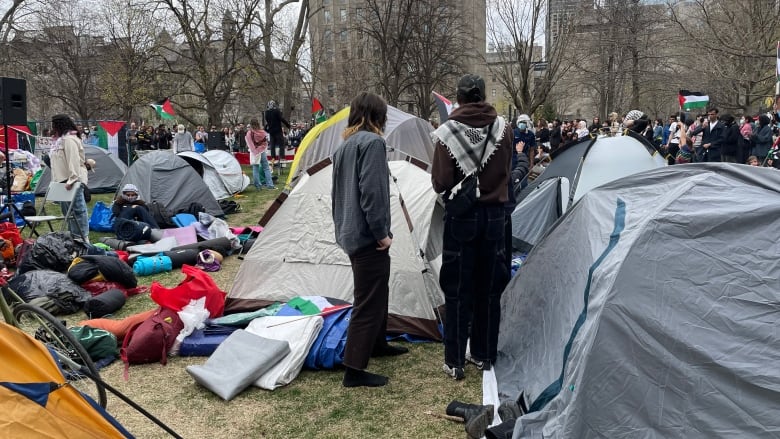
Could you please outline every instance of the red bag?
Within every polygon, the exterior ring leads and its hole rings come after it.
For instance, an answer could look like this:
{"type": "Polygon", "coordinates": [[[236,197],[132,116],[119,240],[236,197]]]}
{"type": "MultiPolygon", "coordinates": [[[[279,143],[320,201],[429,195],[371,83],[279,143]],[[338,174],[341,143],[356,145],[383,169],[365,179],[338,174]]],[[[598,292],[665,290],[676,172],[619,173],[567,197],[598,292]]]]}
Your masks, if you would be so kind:
{"type": "Polygon", "coordinates": [[[123,341],[120,356],[126,365],[151,363],[159,361],[163,365],[167,364],[168,352],[173,345],[176,338],[184,326],[176,311],[160,307],[153,315],[129,330],[123,341]]]}
{"type": "Polygon", "coordinates": [[[7,240],[11,242],[13,247],[17,246],[23,242],[20,232],[17,226],[12,222],[4,222],[0,224],[0,238],[7,240]]]}
{"type": "Polygon", "coordinates": [[[173,288],[167,288],[155,281],[151,284],[151,299],[161,306],[175,311],[179,311],[189,304],[190,300],[195,300],[205,296],[206,300],[205,307],[210,313],[211,318],[222,316],[224,309],[224,305],[226,293],[219,288],[208,273],[204,272],[193,266],[184,264],[181,270],[187,276],[179,285],[173,288]]]}

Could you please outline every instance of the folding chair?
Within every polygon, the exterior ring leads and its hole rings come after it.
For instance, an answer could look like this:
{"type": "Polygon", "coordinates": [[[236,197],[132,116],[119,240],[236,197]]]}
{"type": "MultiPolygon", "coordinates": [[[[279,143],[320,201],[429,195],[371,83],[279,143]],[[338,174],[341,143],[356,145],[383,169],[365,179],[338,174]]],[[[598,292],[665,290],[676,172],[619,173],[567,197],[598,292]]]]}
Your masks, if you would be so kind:
{"type": "MultiPolygon", "coordinates": [[[[67,226],[69,218],[75,218],[73,211],[73,202],[81,183],[77,181],[70,190],[66,190],[66,183],[50,182],[46,194],[44,201],[39,211],[38,215],[25,217],[26,225],[29,225],[30,229],[29,237],[38,237],[37,225],[46,222],[51,232],[55,231],[51,221],[62,221],[61,230],[65,230],[67,226]],[[70,202],[68,210],[65,215],[48,215],[46,212],[46,207],[48,203],[57,203],[60,202],[70,202]]],[[[59,204],[55,205],[59,210],[59,204]]],[[[78,223],[76,222],[78,228],[78,223]]]]}

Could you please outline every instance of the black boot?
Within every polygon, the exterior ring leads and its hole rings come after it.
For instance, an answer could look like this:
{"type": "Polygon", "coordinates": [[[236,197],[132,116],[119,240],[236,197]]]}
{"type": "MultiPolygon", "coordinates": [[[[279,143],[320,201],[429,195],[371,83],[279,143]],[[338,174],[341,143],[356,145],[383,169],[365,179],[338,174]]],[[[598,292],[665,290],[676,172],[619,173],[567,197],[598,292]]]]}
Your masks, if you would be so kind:
{"type": "Polygon", "coordinates": [[[380,387],[387,384],[388,378],[384,376],[357,369],[346,367],[345,373],[343,379],[343,387],[380,387]]]}
{"type": "Polygon", "coordinates": [[[494,405],[481,405],[464,403],[459,401],[452,401],[448,406],[446,410],[447,415],[460,417],[464,419],[465,423],[465,429],[470,438],[481,438],[484,434],[486,429],[490,426],[493,421],[494,415],[494,405]]]}
{"type": "Polygon", "coordinates": [[[497,426],[488,428],[485,432],[485,437],[488,439],[511,439],[513,435],[514,427],[517,419],[510,419],[512,420],[505,421],[498,425],[497,426]]]}
{"type": "Polygon", "coordinates": [[[510,420],[514,420],[520,417],[524,414],[522,409],[516,401],[508,400],[501,403],[498,408],[498,414],[502,422],[505,422],[510,420]]]}

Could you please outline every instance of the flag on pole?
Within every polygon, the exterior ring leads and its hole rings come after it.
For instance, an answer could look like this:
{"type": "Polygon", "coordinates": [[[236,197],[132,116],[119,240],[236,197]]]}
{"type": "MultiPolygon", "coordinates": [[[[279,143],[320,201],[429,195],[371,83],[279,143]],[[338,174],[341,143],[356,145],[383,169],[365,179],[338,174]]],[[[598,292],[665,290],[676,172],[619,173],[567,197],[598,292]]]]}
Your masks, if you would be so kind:
{"type": "Polygon", "coordinates": [[[161,119],[174,119],[175,113],[169,98],[165,98],[157,102],[149,105],[156,109],[158,114],[161,119]]]}
{"type": "Polygon", "coordinates": [[[317,98],[312,98],[312,114],[315,120],[315,125],[327,120],[327,115],[326,117],[325,111],[321,103],[317,98]]]}
{"type": "Polygon", "coordinates": [[[451,112],[454,107],[451,101],[436,92],[432,92],[436,104],[439,112],[440,123],[443,123],[448,120],[449,113],[451,112]]]}
{"type": "Polygon", "coordinates": [[[680,107],[682,111],[688,111],[696,109],[702,109],[706,108],[709,103],[709,96],[699,92],[693,92],[686,90],[680,90],[678,96],[680,107]]]}

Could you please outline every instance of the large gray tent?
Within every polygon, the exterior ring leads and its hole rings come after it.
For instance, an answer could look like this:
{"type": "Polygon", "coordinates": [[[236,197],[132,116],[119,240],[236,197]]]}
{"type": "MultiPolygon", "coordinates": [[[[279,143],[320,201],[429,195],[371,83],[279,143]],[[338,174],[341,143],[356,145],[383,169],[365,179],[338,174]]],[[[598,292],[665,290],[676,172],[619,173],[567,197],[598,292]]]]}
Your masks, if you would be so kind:
{"type": "Polygon", "coordinates": [[[149,203],[157,201],[174,214],[180,209],[187,210],[191,203],[199,203],[203,205],[207,212],[218,217],[224,214],[217,201],[202,178],[188,162],[169,151],[152,151],[142,156],[132,164],[126,173],[119,186],[119,191],[126,183],[131,183],[139,187],[139,197],[149,203]]]}
{"type": "Polygon", "coordinates": [[[723,438],[780,436],[780,420],[776,410],[780,395],[780,346],[777,328],[780,303],[780,245],[776,237],[780,224],[780,173],[773,169],[730,164],[679,165],[641,173],[607,184],[587,193],[534,249],[503,294],[498,356],[495,371],[500,399],[520,399],[532,412],[517,420],[513,438],[723,438]]]}
{"type": "MultiPolygon", "coordinates": [[[[93,159],[96,163],[94,170],[88,173],[88,186],[91,192],[96,193],[108,193],[116,191],[120,183],[128,168],[119,158],[111,154],[105,149],[91,145],[84,145],[85,155],[86,159],[93,159]]],[[[35,195],[44,195],[48,188],[51,178],[51,170],[47,167],[43,171],[39,180],[35,188],[35,195]]]]}

